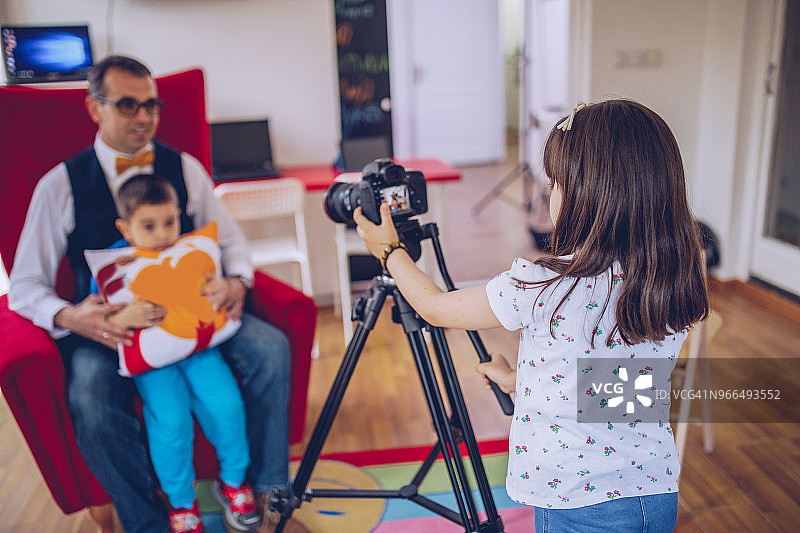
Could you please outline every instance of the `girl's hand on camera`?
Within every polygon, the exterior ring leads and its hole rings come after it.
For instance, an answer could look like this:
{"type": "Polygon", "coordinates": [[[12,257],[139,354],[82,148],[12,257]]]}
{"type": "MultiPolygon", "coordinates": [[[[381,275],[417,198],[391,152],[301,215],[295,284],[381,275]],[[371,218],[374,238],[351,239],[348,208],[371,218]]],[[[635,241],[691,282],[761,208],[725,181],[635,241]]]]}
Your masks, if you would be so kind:
{"type": "Polygon", "coordinates": [[[397,232],[394,226],[389,207],[385,202],[380,205],[381,225],[376,225],[364,216],[360,207],[355,209],[353,215],[353,219],[357,226],[357,230],[359,235],[370,253],[377,258],[380,258],[387,246],[391,243],[399,240],[397,232]]]}

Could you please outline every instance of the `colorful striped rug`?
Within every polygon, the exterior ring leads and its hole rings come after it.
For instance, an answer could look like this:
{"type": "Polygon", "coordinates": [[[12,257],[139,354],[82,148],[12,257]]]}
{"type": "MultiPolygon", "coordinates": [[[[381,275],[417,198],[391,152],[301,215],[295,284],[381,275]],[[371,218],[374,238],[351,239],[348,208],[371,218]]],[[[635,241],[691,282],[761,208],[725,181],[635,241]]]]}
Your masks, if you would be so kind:
{"type": "MultiPolygon", "coordinates": [[[[292,515],[303,523],[312,533],[399,533],[403,532],[430,533],[463,532],[464,528],[445,519],[408,500],[400,499],[387,499],[318,498],[302,504],[292,515]]],[[[321,455],[308,485],[312,488],[398,489],[411,481],[431,447],[415,447],[321,455]]],[[[496,506],[503,520],[506,533],[533,531],[533,509],[514,503],[507,495],[504,488],[508,445],[506,439],[481,442],[479,447],[496,506]]],[[[451,509],[457,509],[444,463],[440,458],[434,465],[419,488],[419,493],[451,509]]],[[[219,507],[209,493],[210,483],[201,482],[197,489],[200,506],[208,533],[225,533],[219,507]]],[[[471,486],[476,487],[468,460],[466,464],[471,486]]],[[[477,506],[481,509],[480,497],[476,488],[473,492],[477,506]]],[[[299,459],[292,463],[293,472],[299,466],[299,459]]]]}

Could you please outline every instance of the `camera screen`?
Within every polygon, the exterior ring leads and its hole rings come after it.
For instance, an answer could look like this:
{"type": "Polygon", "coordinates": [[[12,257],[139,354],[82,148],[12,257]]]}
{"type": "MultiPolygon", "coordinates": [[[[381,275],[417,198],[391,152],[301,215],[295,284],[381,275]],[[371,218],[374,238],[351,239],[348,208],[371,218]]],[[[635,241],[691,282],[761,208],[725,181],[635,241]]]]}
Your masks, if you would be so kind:
{"type": "Polygon", "coordinates": [[[392,186],[384,189],[381,192],[383,199],[390,207],[391,213],[393,215],[412,211],[407,187],[404,183],[403,185],[392,186]]]}

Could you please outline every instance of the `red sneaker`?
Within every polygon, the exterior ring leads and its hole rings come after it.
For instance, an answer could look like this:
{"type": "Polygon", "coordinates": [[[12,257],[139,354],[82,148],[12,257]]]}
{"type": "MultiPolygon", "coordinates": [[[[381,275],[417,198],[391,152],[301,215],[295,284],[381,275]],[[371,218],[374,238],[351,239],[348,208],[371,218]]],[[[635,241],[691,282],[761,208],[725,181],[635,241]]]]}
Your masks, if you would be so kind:
{"type": "Polygon", "coordinates": [[[204,529],[197,502],[195,501],[191,509],[179,508],[174,508],[170,511],[169,518],[169,522],[173,533],[202,533],[204,529]]]}
{"type": "Polygon", "coordinates": [[[244,483],[237,489],[227,485],[219,480],[215,480],[213,484],[212,494],[222,507],[224,512],[226,523],[235,530],[245,532],[253,530],[260,525],[261,519],[257,509],[256,502],[252,489],[248,484],[244,483]]]}

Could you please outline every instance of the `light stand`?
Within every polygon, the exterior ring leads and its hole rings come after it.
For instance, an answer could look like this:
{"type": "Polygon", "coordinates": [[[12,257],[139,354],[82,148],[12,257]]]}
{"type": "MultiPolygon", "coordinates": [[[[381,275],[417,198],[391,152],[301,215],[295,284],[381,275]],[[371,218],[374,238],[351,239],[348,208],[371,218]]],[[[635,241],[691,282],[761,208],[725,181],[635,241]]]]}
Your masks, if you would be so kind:
{"type": "Polygon", "coordinates": [[[532,119],[532,115],[528,108],[528,65],[529,61],[526,41],[529,35],[529,17],[525,8],[526,0],[523,0],[522,18],[523,22],[522,40],[518,57],[518,74],[520,82],[519,99],[519,125],[518,130],[519,164],[476,203],[471,210],[472,215],[476,216],[493,200],[498,197],[506,202],[521,208],[527,215],[532,209],[532,196],[535,177],[529,164],[528,149],[528,132],[532,119]],[[515,199],[504,195],[505,189],[518,179],[522,179],[523,199],[521,203],[515,199]]]}
{"type": "MultiPolygon", "coordinates": [[[[302,502],[318,497],[353,498],[400,498],[407,499],[463,527],[465,532],[495,533],[504,531],[502,520],[496,508],[449,350],[443,329],[426,323],[402,296],[388,272],[373,278],[370,288],[353,306],[353,313],[359,320],[297,473],[286,490],[275,490],[268,505],[281,514],[275,533],[281,533],[287,521],[302,502]],[[402,325],[415,361],[438,440],[410,483],[396,490],[322,489],[307,488],[308,483],[369,333],[373,328],[384,304],[385,298],[390,295],[394,299],[393,319],[402,325]],[[418,493],[418,488],[440,454],[443,458],[458,509],[454,511],[418,493]],[[486,516],[486,521],[479,522],[478,512],[459,447],[460,441],[465,444],[486,516]],[[441,377],[452,413],[448,416],[422,329],[427,329],[431,335],[441,377]]],[[[421,227],[413,220],[416,239],[431,238],[439,268],[448,290],[455,290],[445,266],[435,222],[421,227]]],[[[513,405],[509,396],[492,383],[492,387],[506,414],[513,414],[513,405]]],[[[481,361],[490,360],[477,332],[468,332],[481,361]]],[[[398,230],[406,241],[410,230],[398,230]]]]}

